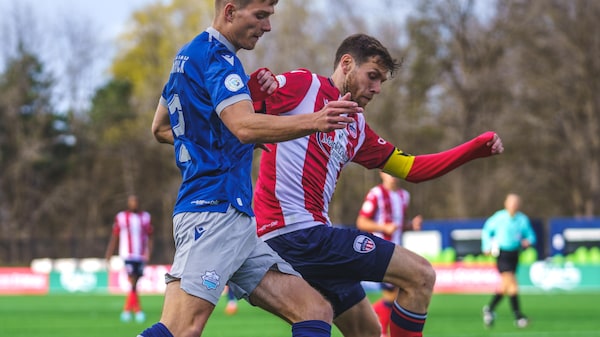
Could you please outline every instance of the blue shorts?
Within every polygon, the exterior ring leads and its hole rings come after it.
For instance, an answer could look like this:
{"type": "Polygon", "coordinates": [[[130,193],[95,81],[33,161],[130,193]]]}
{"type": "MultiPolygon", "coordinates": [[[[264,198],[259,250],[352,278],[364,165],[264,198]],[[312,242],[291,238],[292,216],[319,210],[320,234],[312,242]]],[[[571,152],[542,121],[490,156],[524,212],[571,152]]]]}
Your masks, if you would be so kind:
{"type": "Polygon", "coordinates": [[[144,264],[142,261],[134,260],[125,260],[124,262],[127,273],[130,276],[139,278],[143,276],[144,264]]]}
{"type": "Polygon", "coordinates": [[[338,228],[319,225],[306,229],[298,230],[275,237],[266,241],[279,255],[294,267],[303,277],[309,283],[323,294],[331,302],[336,317],[363,299],[366,295],[360,281],[370,281],[381,282],[384,276],[396,245],[388,241],[368,233],[352,228],[338,228]]]}

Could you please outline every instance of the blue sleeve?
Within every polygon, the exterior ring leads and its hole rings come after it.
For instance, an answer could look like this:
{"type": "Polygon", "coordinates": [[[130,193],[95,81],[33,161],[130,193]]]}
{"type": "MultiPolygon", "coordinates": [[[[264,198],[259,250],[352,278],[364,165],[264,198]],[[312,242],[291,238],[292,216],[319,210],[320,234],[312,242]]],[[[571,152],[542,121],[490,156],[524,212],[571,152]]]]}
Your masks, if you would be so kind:
{"type": "Polygon", "coordinates": [[[208,55],[207,65],[207,70],[204,72],[205,76],[205,86],[209,92],[214,111],[218,114],[225,108],[240,101],[245,100],[251,101],[249,89],[247,88],[248,76],[245,72],[240,60],[233,54],[222,50],[218,50],[208,55]]]}

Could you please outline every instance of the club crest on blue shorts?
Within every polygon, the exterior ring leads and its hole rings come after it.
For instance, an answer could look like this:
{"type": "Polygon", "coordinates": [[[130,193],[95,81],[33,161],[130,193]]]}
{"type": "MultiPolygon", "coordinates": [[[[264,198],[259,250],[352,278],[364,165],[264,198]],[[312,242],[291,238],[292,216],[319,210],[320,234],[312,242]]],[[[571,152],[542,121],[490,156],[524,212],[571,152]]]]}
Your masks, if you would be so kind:
{"type": "Polygon", "coordinates": [[[354,250],[359,253],[368,253],[374,250],[376,246],[374,241],[370,238],[364,235],[360,235],[355,238],[353,245],[354,250]]]}

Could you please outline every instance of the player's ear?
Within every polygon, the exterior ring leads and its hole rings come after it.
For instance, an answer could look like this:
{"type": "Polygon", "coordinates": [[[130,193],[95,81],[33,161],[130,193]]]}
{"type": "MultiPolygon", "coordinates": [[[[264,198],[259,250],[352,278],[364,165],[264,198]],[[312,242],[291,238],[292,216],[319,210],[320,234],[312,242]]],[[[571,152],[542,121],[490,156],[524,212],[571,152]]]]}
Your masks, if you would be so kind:
{"type": "Polygon", "coordinates": [[[354,65],[354,61],[353,57],[349,54],[345,54],[341,57],[340,61],[340,65],[342,68],[344,75],[348,74],[352,69],[354,65]]]}
{"type": "Polygon", "coordinates": [[[234,13],[236,10],[236,5],[230,2],[225,5],[224,12],[226,22],[231,22],[233,21],[234,13]]]}

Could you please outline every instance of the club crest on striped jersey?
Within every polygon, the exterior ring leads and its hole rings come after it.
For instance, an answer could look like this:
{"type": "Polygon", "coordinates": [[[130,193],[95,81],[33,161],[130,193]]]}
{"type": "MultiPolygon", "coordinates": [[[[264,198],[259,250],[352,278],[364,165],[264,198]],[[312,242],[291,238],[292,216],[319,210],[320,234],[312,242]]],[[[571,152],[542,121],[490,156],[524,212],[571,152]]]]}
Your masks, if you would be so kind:
{"type": "Polygon", "coordinates": [[[354,250],[359,253],[368,253],[374,250],[376,246],[374,241],[369,237],[364,235],[358,235],[355,239],[353,245],[354,250]]]}
{"type": "MultiPolygon", "coordinates": [[[[347,141],[350,127],[345,128],[347,129],[336,130],[328,133],[317,132],[315,135],[315,139],[319,147],[323,153],[330,157],[330,159],[343,164],[348,163],[354,155],[354,147],[352,143],[347,141]]],[[[354,137],[356,137],[356,126],[353,122],[352,130],[354,130],[354,137]]]]}

